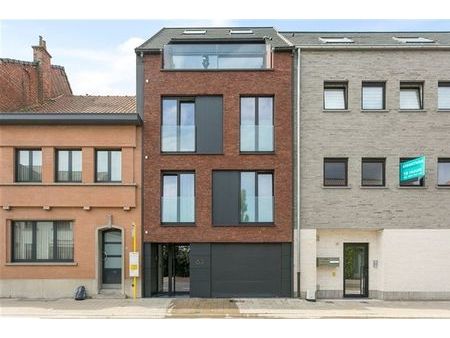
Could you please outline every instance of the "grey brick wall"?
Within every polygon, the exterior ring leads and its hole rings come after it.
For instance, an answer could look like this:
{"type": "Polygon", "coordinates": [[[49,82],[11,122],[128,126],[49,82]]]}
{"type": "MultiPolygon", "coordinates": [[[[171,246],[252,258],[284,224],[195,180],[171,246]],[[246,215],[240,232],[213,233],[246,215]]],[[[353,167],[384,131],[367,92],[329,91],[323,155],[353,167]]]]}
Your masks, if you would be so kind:
{"type": "Polygon", "coordinates": [[[450,228],[450,189],[437,188],[437,157],[450,157],[450,112],[437,112],[437,91],[438,81],[450,81],[450,51],[414,50],[302,50],[301,55],[301,188],[301,227],[307,228],[450,228]],[[399,157],[414,157],[423,154],[427,158],[426,188],[400,188],[398,175],[399,157]],[[349,112],[323,112],[323,81],[346,80],[349,85],[349,112]],[[349,157],[349,188],[323,188],[323,157],[349,157]],[[361,112],[361,81],[386,81],[387,112],[361,112]],[[399,81],[424,81],[424,112],[399,112],[399,81]],[[361,188],[361,157],[386,157],[386,188],[361,188]]]}

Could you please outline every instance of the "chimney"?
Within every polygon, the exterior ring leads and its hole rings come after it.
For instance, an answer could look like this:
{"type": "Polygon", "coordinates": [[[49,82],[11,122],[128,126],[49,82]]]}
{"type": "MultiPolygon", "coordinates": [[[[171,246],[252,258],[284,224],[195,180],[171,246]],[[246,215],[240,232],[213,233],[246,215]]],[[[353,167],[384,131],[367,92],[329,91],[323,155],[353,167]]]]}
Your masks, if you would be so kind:
{"type": "Polygon", "coordinates": [[[41,104],[43,102],[51,97],[51,56],[48,52],[46,48],[46,41],[39,35],[39,44],[36,46],[32,46],[33,50],[33,61],[38,64],[38,99],[41,104]]]}

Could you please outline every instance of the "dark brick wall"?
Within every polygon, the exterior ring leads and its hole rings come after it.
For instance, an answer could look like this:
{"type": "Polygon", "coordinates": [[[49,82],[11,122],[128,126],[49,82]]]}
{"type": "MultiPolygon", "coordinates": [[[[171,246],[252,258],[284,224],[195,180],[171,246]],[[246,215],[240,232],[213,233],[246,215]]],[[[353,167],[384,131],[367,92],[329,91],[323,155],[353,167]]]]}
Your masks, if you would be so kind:
{"type": "Polygon", "coordinates": [[[176,71],[161,71],[161,55],[145,55],[144,60],[144,154],[144,178],[144,241],[151,242],[290,242],[292,238],[292,148],[292,64],[293,60],[291,52],[279,52],[274,54],[274,69],[265,71],[212,71],[208,72],[176,71]],[[169,155],[160,153],[160,134],[161,98],[165,95],[223,95],[224,115],[224,155],[169,155]],[[274,170],[275,214],[275,225],[266,227],[254,226],[212,227],[212,171],[217,169],[253,170],[251,169],[274,170]],[[240,95],[274,95],[275,153],[268,155],[240,155],[239,150],[239,99],[240,95]],[[194,170],[196,175],[196,226],[160,226],[160,179],[162,170],[194,170]]]}

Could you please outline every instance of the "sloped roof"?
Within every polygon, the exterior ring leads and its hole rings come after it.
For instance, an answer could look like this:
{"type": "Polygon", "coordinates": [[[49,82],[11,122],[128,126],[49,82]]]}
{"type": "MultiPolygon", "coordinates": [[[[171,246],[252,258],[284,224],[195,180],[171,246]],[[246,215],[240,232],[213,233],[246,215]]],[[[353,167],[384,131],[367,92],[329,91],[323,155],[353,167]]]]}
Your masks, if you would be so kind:
{"type": "Polygon", "coordinates": [[[261,40],[268,39],[273,48],[290,48],[291,44],[272,27],[185,27],[183,28],[163,28],[140,46],[136,48],[136,52],[145,51],[160,51],[164,46],[170,42],[179,41],[177,42],[202,41],[219,41],[236,42],[252,40],[261,40]],[[187,30],[206,30],[205,34],[182,34],[187,30]],[[251,30],[253,33],[245,34],[231,34],[230,30],[251,30]]]}

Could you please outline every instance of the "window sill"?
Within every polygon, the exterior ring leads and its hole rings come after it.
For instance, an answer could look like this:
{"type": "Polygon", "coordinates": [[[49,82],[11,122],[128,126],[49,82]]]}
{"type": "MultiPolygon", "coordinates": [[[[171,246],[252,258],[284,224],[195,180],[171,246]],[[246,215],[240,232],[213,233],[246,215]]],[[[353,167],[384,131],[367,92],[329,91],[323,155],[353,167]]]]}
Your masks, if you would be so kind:
{"type": "Polygon", "coordinates": [[[436,189],[450,189],[450,185],[436,185],[436,189]]]}
{"type": "Polygon", "coordinates": [[[226,69],[168,69],[160,68],[161,73],[162,72],[202,72],[206,73],[211,72],[254,72],[252,71],[261,72],[274,71],[274,68],[248,68],[244,69],[242,68],[238,68],[232,69],[234,68],[226,69]]]}
{"type": "Polygon", "coordinates": [[[411,190],[418,189],[428,189],[428,186],[399,186],[396,188],[401,189],[413,189],[411,190]]]}
{"type": "Polygon", "coordinates": [[[364,113],[388,113],[391,111],[388,109],[361,109],[361,112],[364,113]]]}
{"type": "Polygon", "coordinates": [[[161,223],[160,226],[163,227],[170,227],[196,227],[196,224],[194,223],[161,223]]]}
{"type": "Polygon", "coordinates": [[[348,109],[341,109],[343,110],[337,109],[323,109],[322,112],[327,113],[348,113],[352,111],[348,109]]]}
{"type": "Polygon", "coordinates": [[[11,262],[4,265],[9,266],[76,266],[79,264],[76,262],[11,262]]]}
{"type": "Polygon", "coordinates": [[[249,223],[231,224],[213,224],[212,226],[217,228],[224,227],[235,227],[233,228],[240,227],[275,227],[275,223],[269,222],[271,223],[249,223]]]}
{"type": "Polygon", "coordinates": [[[343,186],[330,186],[322,185],[322,189],[350,189],[352,188],[351,185],[343,186]]]}
{"type": "Polygon", "coordinates": [[[161,156],[178,156],[201,155],[206,155],[210,156],[219,155],[224,155],[224,153],[223,152],[219,153],[207,153],[189,152],[162,152],[162,151],[160,152],[161,156]]]}
{"type": "Polygon", "coordinates": [[[240,155],[274,155],[275,153],[275,151],[240,151],[240,155]]]}
{"type": "Polygon", "coordinates": [[[439,112],[450,113],[450,108],[446,109],[438,109],[437,112],[439,112]]]}
{"type": "Polygon", "coordinates": [[[90,186],[94,187],[103,186],[137,186],[137,184],[135,183],[119,183],[109,182],[101,183],[103,182],[93,183],[60,183],[56,182],[54,183],[1,183],[0,186],[40,186],[44,187],[51,186],[74,186],[78,187],[83,186],[90,186]]]}
{"type": "Polygon", "coordinates": [[[389,189],[389,187],[387,186],[365,186],[361,185],[360,188],[363,189],[389,189]]]}
{"type": "Polygon", "coordinates": [[[401,113],[425,113],[428,111],[424,109],[399,109],[398,111],[401,113]]]}

